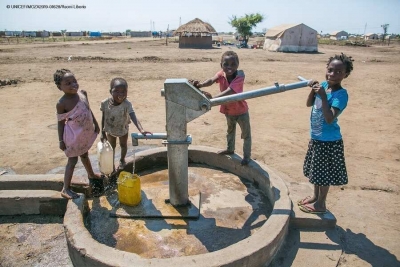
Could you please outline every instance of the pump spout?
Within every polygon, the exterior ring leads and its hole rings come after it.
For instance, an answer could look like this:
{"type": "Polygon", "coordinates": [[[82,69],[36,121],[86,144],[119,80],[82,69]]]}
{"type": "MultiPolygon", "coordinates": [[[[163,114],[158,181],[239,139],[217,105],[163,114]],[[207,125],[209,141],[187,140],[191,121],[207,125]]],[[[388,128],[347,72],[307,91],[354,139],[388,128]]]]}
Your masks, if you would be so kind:
{"type": "Polygon", "coordinates": [[[151,135],[145,135],[138,133],[133,133],[131,134],[132,140],[132,146],[138,146],[138,139],[167,139],[167,134],[165,133],[154,133],[151,135]]]}

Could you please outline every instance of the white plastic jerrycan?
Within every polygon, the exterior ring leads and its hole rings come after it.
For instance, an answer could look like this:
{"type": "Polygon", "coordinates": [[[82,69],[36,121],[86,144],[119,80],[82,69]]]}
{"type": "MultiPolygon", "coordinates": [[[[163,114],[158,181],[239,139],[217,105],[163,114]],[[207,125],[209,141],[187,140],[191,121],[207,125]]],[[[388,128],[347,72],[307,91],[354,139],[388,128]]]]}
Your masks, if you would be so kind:
{"type": "Polygon", "coordinates": [[[107,141],[103,142],[99,141],[97,145],[97,150],[98,160],[100,172],[106,175],[108,175],[112,173],[114,169],[114,159],[113,150],[109,142],[107,141]]]}

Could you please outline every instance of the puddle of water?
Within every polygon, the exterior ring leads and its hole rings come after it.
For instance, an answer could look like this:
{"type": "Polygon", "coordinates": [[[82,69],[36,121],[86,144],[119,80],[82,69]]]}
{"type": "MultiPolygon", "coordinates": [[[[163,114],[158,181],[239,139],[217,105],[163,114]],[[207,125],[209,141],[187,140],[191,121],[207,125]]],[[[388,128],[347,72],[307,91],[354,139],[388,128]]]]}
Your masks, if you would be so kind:
{"type": "MultiPolygon", "coordinates": [[[[89,201],[90,211],[85,223],[94,238],[101,243],[121,250],[138,254],[145,258],[167,258],[188,255],[194,255],[206,253],[222,249],[248,237],[266,222],[271,213],[272,209],[266,196],[250,182],[230,173],[196,164],[191,164],[189,168],[189,191],[194,190],[200,191],[202,196],[200,215],[199,220],[167,219],[136,219],[114,218],[109,217],[109,213],[118,203],[118,195],[116,191],[111,191],[106,195],[89,201]]],[[[149,187],[154,188],[158,186],[165,188],[168,183],[168,169],[157,169],[140,172],[142,188],[149,187]]]]}

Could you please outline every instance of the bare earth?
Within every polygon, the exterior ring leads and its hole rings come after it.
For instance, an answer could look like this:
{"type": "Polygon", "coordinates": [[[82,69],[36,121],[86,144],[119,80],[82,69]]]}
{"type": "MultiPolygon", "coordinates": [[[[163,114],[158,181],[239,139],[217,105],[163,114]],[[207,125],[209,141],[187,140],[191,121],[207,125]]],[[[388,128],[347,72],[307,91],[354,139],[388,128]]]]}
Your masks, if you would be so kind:
{"type": "MultiPolygon", "coordinates": [[[[66,157],[58,147],[55,110],[56,102],[62,95],[53,82],[53,74],[56,69],[67,68],[74,72],[81,88],[87,91],[93,112],[100,122],[101,116],[99,109],[100,101],[108,96],[110,80],[115,77],[124,77],[129,83],[129,97],[144,128],[153,132],[165,132],[165,103],[159,92],[166,78],[206,79],[218,72],[221,54],[229,48],[239,53],[240,68],[246,73],[245,91],[271,86],[275,83],[296,83],[298,75],[323,81],[326,62],[330,56],[343,52],[354,57],[354,72],[342,83],[348,90],[350,99],[346,110],[339,118],[345,145],[345,152],[350,183],[342,188],[333,186],[328,196],[328,207],[336,217],[343,250],[338,266],[400,266],[400,199],[399,195],[400,187],[400,107],[399,103],[400,65],[400,46],[353,47],[320,45],[318,54],[276,53],[262,50],[242,49],[225,47],[208,50],[179,49],[177,43],[165,44],[165,40],[131,39],[120,41],[72,42],[58,44],[10,45],[0,45],[0,79],[18,79],[19,84],[0,87],[0,137],[1,141],[0,158],[0,168],[14,171],[18,174],[42,174],[66,164],[66,157]]],[[[252,157],[289,176],[292,182],[307,182],[302,173],[302,166],[309,139],[309,109],[305,104],[309,90],[305,88],[289,92],[248,100],[252,128],[253,144],[252,157]]],[[[62,219],[47,219],[45,224],[38,216],[32,219],[4,217],[0,218],[0,266],[48,266],[52,261],[48,259],[49,255],[67,255],[66,249],[54,247],[65,241],[56,242],[62,235],[62,219]],[[36,240],[30,240],[28,236],[36,231],[36,240]]],[[[225,148],[226,122],[218,107],[188,124],[188,132],[193,136],[193,144],[225,148]]],[[[242,145],[239,130],[237,136],[237,153],[242,154],[242,145]]],[[[63,256],[56,265],[69,265],[68,260],[63,256]]],[[[206,89],[213,94],[217,93],[219,87],[215,85],[206,89]]],[[[147,145],[160,145],[159,140],[141,142],[147,145]]],[[[90,152],[93,156],[96,152],[94,144],[90,152]]],[[[133,125],[131,132],[136,132],[133,125]]]]}

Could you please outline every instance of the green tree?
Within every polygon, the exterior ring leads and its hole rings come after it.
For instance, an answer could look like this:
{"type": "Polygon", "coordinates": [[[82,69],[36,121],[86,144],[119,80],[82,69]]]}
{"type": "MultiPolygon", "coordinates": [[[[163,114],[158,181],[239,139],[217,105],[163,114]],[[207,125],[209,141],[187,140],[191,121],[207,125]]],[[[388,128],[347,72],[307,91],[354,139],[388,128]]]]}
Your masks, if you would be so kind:
{"type": "Polygon", "coordinates": [[[256,25],[264,20],[264,16],[258,13],[254,14],[253,13],[251,14],[247,14],[246,13],[244,17],[239,17],[233,16],[231,17],[229,22],[232,27],[236,28],[238,34],[242,37],[245,43],[246,47],[249,39],[252,34],[252,28],[256,26],[256,25]]]}

